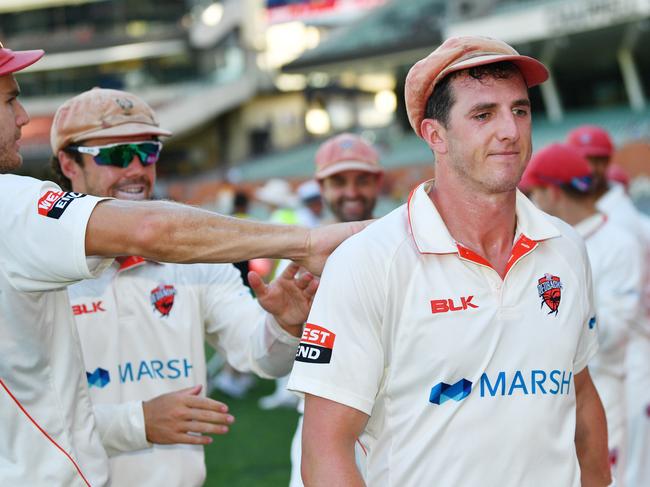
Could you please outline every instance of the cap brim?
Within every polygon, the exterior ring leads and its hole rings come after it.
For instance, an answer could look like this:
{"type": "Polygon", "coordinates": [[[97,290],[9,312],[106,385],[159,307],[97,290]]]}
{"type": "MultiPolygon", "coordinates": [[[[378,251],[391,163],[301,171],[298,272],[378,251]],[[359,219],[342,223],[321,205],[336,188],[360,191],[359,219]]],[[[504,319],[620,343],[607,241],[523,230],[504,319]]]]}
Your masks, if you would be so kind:
{"type": "Polygon", "coordinates": [[[360,161],[341,161],[325,168],[319,171],[315,174],[315,178],[320,180],[328,177],[334,174],[350,170],[356,170],[376,174],[380,174],[384,172],[381,167],[360,161]]]}
{"type": "Polygon", "coordinates": [[[171,132],[162,128],[142,123],[124,123],[126,124],[117,125],[109,128],[89,131],[76,136],[68,142],[79,142],[90,139],[114,137],[147,135],[162,136],[172,136],[171,132]]]}
{"type": "Polygon", "coordinates": [[[549,73],[546,67],[539,61],[531,57],[519,55],[495,54],[489,54],[468,59],[453,65],[444,70],[436,77],[438,81],[448,74],[457,71],[474,67],[500,62],[509,61],[516,65],[522,74],[528,87],[532,87],[541,84],[549,78],[549,73]]]}
{"type": "Polygon", "coordinates": [[[7,75],[21,70],[33,64],[41,58],[44,54],[44,50],[13,51],[6,49],[6,51],[10,51],[13,56],[9,61],[0,66],[0,76],[7,75]]]}

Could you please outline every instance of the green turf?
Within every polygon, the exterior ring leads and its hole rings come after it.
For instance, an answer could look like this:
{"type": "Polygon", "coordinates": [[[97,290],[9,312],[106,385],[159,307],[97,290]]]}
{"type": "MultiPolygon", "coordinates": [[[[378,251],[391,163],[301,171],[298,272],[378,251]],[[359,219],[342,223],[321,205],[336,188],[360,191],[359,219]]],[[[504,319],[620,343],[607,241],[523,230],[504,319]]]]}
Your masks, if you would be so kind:
{"type": "Polygon", "coordinates": [[[205,459],[207,471],[206,487],[288,487],[290,471],[290,444],[298,419],[298,415],[295,409],[280,408],[268,411],[258,409],[257,402],[260,397],[271,393],[275,386],[275,382],[258,379],[257,383],[244,400],[232,399],[215,391],[210,396],[226,403],[237,420],[226,436],[213,436],[213,443],[207,446],[205,459]]]}

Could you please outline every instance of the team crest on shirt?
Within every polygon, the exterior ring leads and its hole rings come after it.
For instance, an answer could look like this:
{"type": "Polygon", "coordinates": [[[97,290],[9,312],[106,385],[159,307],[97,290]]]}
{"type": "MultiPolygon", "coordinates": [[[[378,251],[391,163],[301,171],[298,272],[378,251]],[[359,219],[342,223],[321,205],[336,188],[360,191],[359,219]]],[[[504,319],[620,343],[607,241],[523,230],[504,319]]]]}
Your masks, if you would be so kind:
{"type": "Polygon", "coordinates": [[[160,285],[151,291],[150,299],[154,309],[161,313],[162,318],[163,317],[169,316],[174,303],[174,298],[176,294],[176,288],[172,285],[160,285]]]}
{"type": "Polygon", "coordinates": [[[554,314],[557,316],[561,300],[562,283],[559,277],[548,274],[545,274],[543,277],[539,278],[537,288],[539,297],[542,298],[541,307],[547,306],[550,310],[548,314],[554,314]]]}

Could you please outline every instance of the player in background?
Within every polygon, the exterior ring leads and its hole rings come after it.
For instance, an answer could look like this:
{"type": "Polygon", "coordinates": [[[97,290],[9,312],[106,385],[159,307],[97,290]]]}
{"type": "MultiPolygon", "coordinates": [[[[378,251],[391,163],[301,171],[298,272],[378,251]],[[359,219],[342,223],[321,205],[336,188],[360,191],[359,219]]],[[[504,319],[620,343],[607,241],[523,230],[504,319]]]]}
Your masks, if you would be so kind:
{"type": "MultiPolygon", "coordinates": [[[[323,201],[332,215],[334,222],[346,222],[367,220],[373,218],[373,213],[381,188],[383,170],[379,163],[379,155],[376,149],[361,137],[350,133],[343,133],[327,140],[320,146],[315,155],[315,178],[318,183],[323,201]]],[[[297,411],[301,414],[291,445],[291,468],[290,487],[303,487],[300,470],[301,459],[304,401],[300,400],[297,411]]],[[[365,467],[365,453],[359,443],[355,443],[356,463],[362,472],[365,467]]]]}
{"type": "Polygon", "coordinates": [[[120,201],[63,191],[54,183],[11,174],[23,162],[19,151],[22,128],[29,123],[29,117],[19,100],[20,88],[13,74],[34,63],[43,56],[43,50],[15,51],[0,46],[0,221],[0,367],[0,414],[4,431],[0,438],[0,475],[3,485],[27,485],[31,487],[86,486],[100,487],[108,484],[108,460],[96,429],[81,353],[66,290],[68,285],[81,280],[96,277],[112,262],[112,256],[137,255],[157,261],[188,262],[230,262],[259,257],[291,258],[317,273],[332,249],[362,225],[333,226],[316,230],[243,221],[169,202],[120,201]]]}
{"type": "MultiPolygon", "coordinates": [[[[261,304],[269,314],[263,311],[244,286],[238,270],[231,264],[165,264],[131,255],[117,258],[99,278],[80,282],[67,288],[79,334],[99,433],[110,457],[112,483],[125,486],[201,486],[205,480],[203,445],[211,441],[210,436],[198,436],[192,433],[223,434],[234,420],[223,403],[205,397],[206,376],[205,341],[242,373],[252,371],[266,378],[284,375],[290,370],[301,330],[317,283],[307,274],[295,280],[295,264],[268,287],[255,275],[251,282],[261,304]]],[[[69,100],[57,110],[51,130],[52,150],[59,155],[52,160],[61,188],[79,193],[133,200],[150,200],[155,185],[156,165],[162,146],[158,138],[163,130],[158,126],[154,112],[143,100],[125,91],[94,88],[69,100]]]]}
{"type": "Polygon", "coordinates": [[[574,147],[563,144],[553,144],[534,154],[521,180],[520,187],[528,193],[535,204],[542,210],[571,224],[585,240],[593,275],[595,307],[599,326],[599,351],[589,363],[589,369],[604,406],[607,419],[609,452],[613,475],[619,487],[624,484],[624,464],[620,463],[626,444],[625,370],[625,359],[630,334],[639,316],[642,280],[643,250],[634,236],[596,209],[597,196],[593,189],[592,170],[587,161],[574,147]]]}
{"type": "MultiPolygon", "coordinates": [[[[640,312],[631,331],[627,352],[626,365],[627,442],[623,459],[625,471],[625,485],[632,487],[650,485],[650,405],[650,296],[645,295],[640,312]]],[[[608,132],[601,127],[590,125],[576,127],[567,135],[567,143],[577,148],[588,160],[593,171],[598,210],[605,214],[614,222],[633,234],[645,252],[642,270],[645,288],[650,287],[650,217],[642,213],[636,208],[627,194],[623,185],[608,181],[607,174],[614,151],[614,145],[608,132]]]]}

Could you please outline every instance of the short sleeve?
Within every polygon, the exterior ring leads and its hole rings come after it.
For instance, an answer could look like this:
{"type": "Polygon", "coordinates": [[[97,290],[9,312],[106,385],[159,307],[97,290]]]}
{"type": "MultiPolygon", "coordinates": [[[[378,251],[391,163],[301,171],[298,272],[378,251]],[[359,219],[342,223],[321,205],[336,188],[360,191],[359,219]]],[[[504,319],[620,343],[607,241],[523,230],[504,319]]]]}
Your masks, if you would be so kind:
{"type": "Polygon", "coordinates": [[[93,257],[87,258],[85,254],[85,236],[87,224],[94,207],[103,199],[88,195],[62,191],[56,184],[22,176],[0,175],[0,205],[2,217],[0,221],[0,267],[14,288],[20,291],[45,291],[60,288],[80,280],[94,277],[108,265],[112,260],[93,257]]]}
{"type": "Polygon", "coordinates": [[[382,380],[384,369],[384,348],[382,344],[382,322],[385,297],[385,280],[380,255],[365,248],[364,240],[355,236],[342,244],[327,261],[313,305],[299,345],[288,388],[295,391],[315,395],[352,407],[370,415],[382,380]]]}
{"type": "Polygon", "coordinates": [[[593,287],[591,267],[588,260],[584,244],[581,245],[585,287],[583,310],[580,323],[578,324],[581,328],[577,347],[573,363],[574,374],[581,372],[598,350],[598,334],[597,317],[595,312],[593,287]]]}

